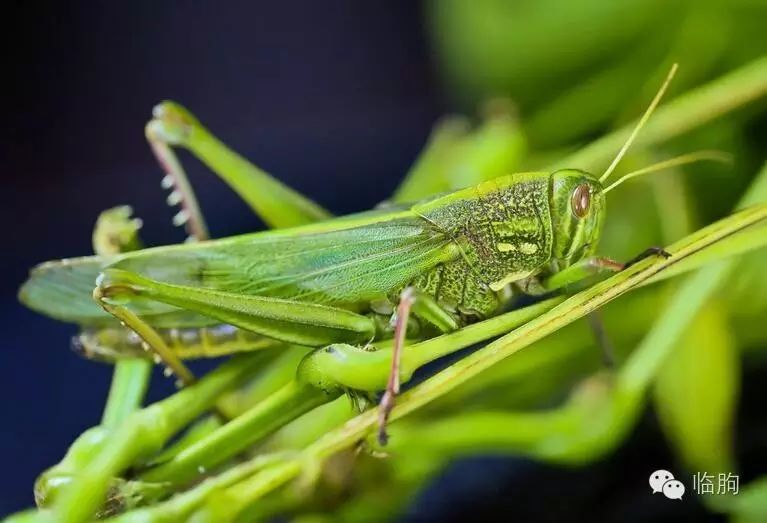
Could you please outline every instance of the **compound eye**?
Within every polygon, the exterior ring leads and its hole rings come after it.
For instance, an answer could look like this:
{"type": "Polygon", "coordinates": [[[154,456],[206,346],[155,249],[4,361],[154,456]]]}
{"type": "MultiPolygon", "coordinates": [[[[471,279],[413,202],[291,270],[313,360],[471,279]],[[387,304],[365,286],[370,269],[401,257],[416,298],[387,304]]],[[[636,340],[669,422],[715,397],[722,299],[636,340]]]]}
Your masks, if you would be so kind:
{"type": "Polygon", "coordinates": [[[590,187],[586,184],[580,184],[573,191],[571,199],[571,206],[573,214],[578,218],[581,219],[588,215],[591,198],[591,192],[590,187]]]}

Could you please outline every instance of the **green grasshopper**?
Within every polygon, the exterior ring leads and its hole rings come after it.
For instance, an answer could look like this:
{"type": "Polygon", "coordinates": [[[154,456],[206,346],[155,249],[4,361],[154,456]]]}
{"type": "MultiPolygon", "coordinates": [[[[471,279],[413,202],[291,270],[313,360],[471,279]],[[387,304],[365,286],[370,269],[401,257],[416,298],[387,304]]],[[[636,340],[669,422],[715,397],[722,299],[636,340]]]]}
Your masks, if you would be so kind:
{"type": "Polygon", "coordinates": [[[607,188],[604,184],[660,100],[675,71],[675,66],[620,152],[600,178],[577,169],[509,174],[460,190],[405,205],[395,205],[334,219],[322,208],[253,167],[212,138],[192,116],[176,105],[161,104],[147,129],[151,144],[166,171],[175,177],[175,189],[170,198],[186,205],[175,221],[188,223],[191,235],[203,240],[207,235],[205,224],[170,146],[196,141],[196,152],[243,196],[268,224],[287,228],[219,239],[44,263],[36,268],[20,291],[22,302],[41,313],[82,326],[81,344],[131,353],[128,347],[144,346],[186,385],[195,379],[182,361],[185,353],[214,354],[216,346],[228,344],[227,350],[249,350],[286,343],[317,347],[341,343],[362,345],[393,336],[394,346],[391,376],[381,402],[379,438],[385,440],[384,426],[399,388],[399,356],[406,339],[424,339],[500,313],[518,294],[539,294],[560,290],[604,272],[621,270],[625,264],[594,256],[605,218],[605,194],[628,178],[666,167],[708,158],[706,154],[687,155],[624,176],[607,188]]]}

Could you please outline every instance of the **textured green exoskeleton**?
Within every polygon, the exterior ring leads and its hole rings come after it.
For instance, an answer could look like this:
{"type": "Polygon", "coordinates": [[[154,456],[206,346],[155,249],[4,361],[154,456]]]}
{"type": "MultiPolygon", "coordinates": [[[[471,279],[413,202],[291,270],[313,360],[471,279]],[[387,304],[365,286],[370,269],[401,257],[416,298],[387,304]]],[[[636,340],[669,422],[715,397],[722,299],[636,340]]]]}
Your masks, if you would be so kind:
{"type": "Polygon", "coordinates": [[[442,320],[456,325],[491,315],[506,303],[514,288],[534,280],[546,288],[546,277],[571,266],[594,251],[603,219],[604,199],[599,181],[585,172],[566,170],[553,173],[520,173],[496,179],[399,210],[374,211],[295,228],[263,232],[226,239],[147,249],[110,257],[91,257],[47,263],[36,268],[20,293],[23,301],[33,308],[54,317],[88,326],[110,324],[112,319],[89,297],[97,277],[103,289],[130,289],[119,297],[148,324],[161,329],[231,325],[286,342],[317,345],[339,342],[363,343],[372,339],[381,328],[374,317],[380,314],[388,319],[401,291],[410,285],[435,301],[444,313],[424,314],[440,328],[442,320]]]}

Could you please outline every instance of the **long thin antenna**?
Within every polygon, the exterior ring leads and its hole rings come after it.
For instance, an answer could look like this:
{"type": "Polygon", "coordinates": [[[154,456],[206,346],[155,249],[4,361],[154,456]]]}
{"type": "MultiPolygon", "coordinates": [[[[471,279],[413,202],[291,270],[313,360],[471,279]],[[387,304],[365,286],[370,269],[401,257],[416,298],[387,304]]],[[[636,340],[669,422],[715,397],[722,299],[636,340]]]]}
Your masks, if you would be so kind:
{"type": "Polygon", "coordinates": [[[629,137],[608,168],[598,180],[603,183],[610,175],[617,166],[635,139],[639,132],[645,124],[659,103],[673,78],[678,68],[678,64],[674,62],[663,84],[631,133],[629,137]]]}
{"type": "Polygon", "coordinates": [[[638,170],[626,174],[604,189],[605,194],[627,180],[643,175],[669,168],[688,164],[706,160],[728,163],[732,162],[732,156],[724,152],[713,150],[703,150],[682,155],[666,160],[662,161],[638,170]]]}

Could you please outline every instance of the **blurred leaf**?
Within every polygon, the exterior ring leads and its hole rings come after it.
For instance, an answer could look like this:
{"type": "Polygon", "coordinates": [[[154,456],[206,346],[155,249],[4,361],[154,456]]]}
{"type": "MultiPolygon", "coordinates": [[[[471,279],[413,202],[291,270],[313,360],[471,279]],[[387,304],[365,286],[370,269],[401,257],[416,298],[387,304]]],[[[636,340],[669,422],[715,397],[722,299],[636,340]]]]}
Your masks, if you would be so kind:
{"type": "Polygon", "coordinates": [[[742,488],[738,496],[729,498],[731,503],[729,508],[732,515],[730,523],[762,523],[767,520],[767,477],[763,477],[754,481],[742,488]]]}
{"type": "MultiPolygon", "coordinates": [[[[767,312],[767,281],[764,270],[767,265],[767,248],[763,248],[747,254],[739,262],[733,284],[727,289],[728,306],[739,314],[752,316],[756,321],[760,321],[767,312]]],[[[767,163],[765,163],[748,192],[744,205],[750,205],[762,202],[767,202],[767,163]]],[[[767,226],[761,229],[763,235],[767,237],[767,226]]],[[[763,328],[755,330],[763,333],[763,328]]]]}
{"type": "MultiPolygon", "coordinates": [[[[697,128],[722,115],[740,108],[748,103],[761,98],[767,93],[767,56],[764,56],[664,104],[654,113],[635,142],[644,146],[659,144],[697,128]]],[[[593,142],[550,167],[580,168],[589,171],[597,171],[605,166],[625,142],[635,126],[633,122],[593,142]]]]}
{"type": "Polygon", "coordinates": [[[713,473],[734,472],[734,462],[732,444],[732,432],[739,391],[739,355],[722,307],[713,302],[702,308],[659,371],[654,392],[655,405],[663,428],[689,470],[713,473]]]}
{"type": "Polygon", "coordinates": [[[526,139],[513,113],[513,109],[508,101],[499,99],[486,104],[483,122],[474,129],[469,129],[467,120],[456,117],[446,119],[436,125],[425,147],[391,199],[396,202],[411,202],[444,192],[474,185],[515,171],[526,151],[526,139]]]}
{"type": "Polygon", "coordinates": [[[465,102],[501,95],[511,95],[526,107],[537,105],[571,85],[572,77],[577,77],[596,63],[624,56],[630,44],[645,41],[648,27],[654,27],[654,39],[670,40],[670,31],[658,29],[678,26],[678,5],[656,0],[625,0],[621,2],[605,2],[601,0],[545,0],[512,2],[495,0],[433,0],[426,5],[430,30],[441,68],[456,96],[465,102]]]}

